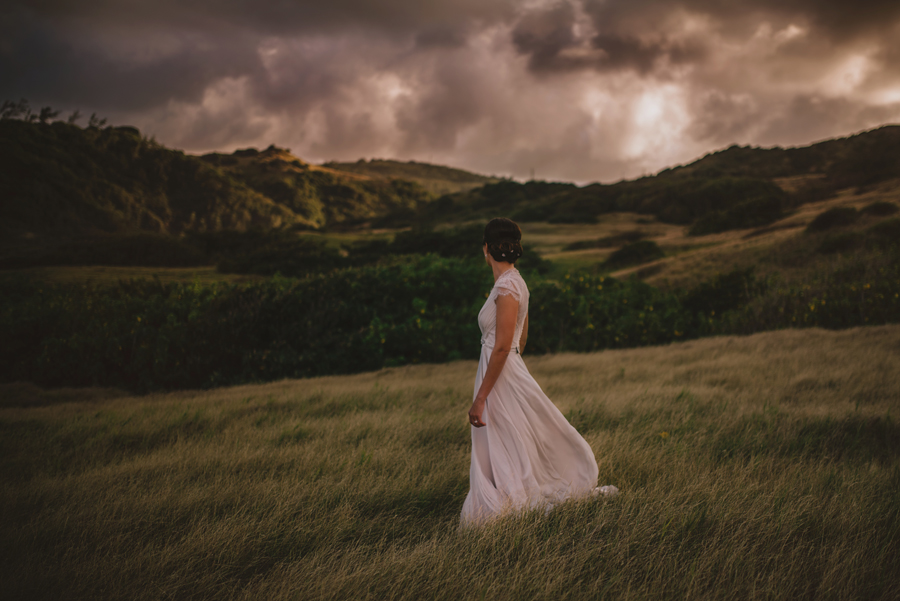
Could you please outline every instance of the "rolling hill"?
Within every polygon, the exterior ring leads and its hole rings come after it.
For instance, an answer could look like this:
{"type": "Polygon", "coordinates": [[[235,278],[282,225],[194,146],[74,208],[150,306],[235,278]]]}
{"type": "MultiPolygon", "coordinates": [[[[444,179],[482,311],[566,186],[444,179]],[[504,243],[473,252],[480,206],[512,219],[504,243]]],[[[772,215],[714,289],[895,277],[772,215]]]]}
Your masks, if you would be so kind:
{"type": "Polygon", "coordinates": [[[213,153],[202,156],[202,160],[298,215],[316,229],[328,226],[343,226],[369,223],[390,214],[397,217],[415,214],[419,206],[433,200],[434,196],[416,181],[373,174],[358,173],[306,163],[288,151],[273,145],[262,151],[251,148],[236,151],[229,155],[213,153]]]}
{"type": "Polygon", "coordinates": [[[735,146],[705,156],[687,165],[667,169],[654,176],[610,184],[592,184],[582,187],[531,181],[523,183],[505,181],[441,198],[439,202],[424,206],[419,218],[422,223],[440,223],[450,220],[482,219],[500,212],[523,222],[580,223],[596,222],[601,215],[619,212],[630,212],[654,217],[662,222],[690,226],[693,234],[700,235],[769,224],[781,219],[804,203],[829,198],[846,189],[864,191],[880,183],[900,176],[900,126],[886,126],[845,138],[830,140],[801,148],[759,148],[735,146]]]}
{"type": "Polygon", "coordinates": [[[343,172],[354,173],[366,176],[391,179],[402,179],[416,182],[433,194],[440,195],[466,191],[491,183],[497,183],[504,180],[496,177],[480,175],[459,169],[413,161],[404,162],[391,160],[375,159],[368,161],[361,159],[356,162],[328,162],[323,166],[343,172]]]}
{"type": "Polygon", "coordinates": [[[64,123],[35,123],[6,119],[0,122],[0,225],[0,231],[9,244],[34,238],[131,231],[177,233],[187,230],[210,230],[256,226],[269,228],[308,223],[305,219],[195,157],[165,147],[143,136],[132,127],[82,128],[64,123]]]}
{"type": "MultiPolygon", "coordinates": [[[[145,137],[134,127],[81,127],[63,122],[37,123],[4,118],[0,124],[0,234],[12,245],[37,238],[118,233],[150,232],[178,235],[184,232],[284,228],[317,229],[338,224],[359,224],[388,214],[399,215],[411,213],[435,197],[415,181],[311,165],[274,145],[262,151],[247,148],[229,155],[214,153],[199,157],[171,149],[145,137]]],[[[481,177],[447,169],[456,180],[481,177]]],[[[427,179],[433,183],[441,181],[432,172],[427,179]]],[[[420,172],[430,167],[419,165],[420,172]]]]}
{"type": "MultiPolygon", "coordinates": [[[[503,213],[521,222],[585,231],[566,241],[580,248],[552,244],[542,252],[565,263],[577,254],[607,258],[633,234],[663,243],[667,265],[672,257],[698,246],[718,245],[724,232],[766,228],[784,229],[798,211],[852,196],[878,197],[878,190],[900,178],[900,126],[889,126],[800,148],[757,148],[734,146],[646,178],[580,187],[570,183],[504,180],[425,163],[379,160],[313,165],[276,146],[194,156],[165,147],[130,127],[80,127],[62,122],[38,123],[6,119],[0,121],[0,265],[9,266],[76,264],[168,266],[212,264],[222,249],[238,243],[231,235],[197,241],[196,236],[251,230],[263,232],[347,232],[351,237],[378,228],[431,228],[480,221],[503,213]],[[194,237],[194,248],[178,246],[194,237]],[[116,254],[113,259],[98,258],[98,254],[116,254]],[[440,190],[461,190],[437,196],[440,190]]],[[[297,250],[289,239],[285,248],[297,250]]]]}

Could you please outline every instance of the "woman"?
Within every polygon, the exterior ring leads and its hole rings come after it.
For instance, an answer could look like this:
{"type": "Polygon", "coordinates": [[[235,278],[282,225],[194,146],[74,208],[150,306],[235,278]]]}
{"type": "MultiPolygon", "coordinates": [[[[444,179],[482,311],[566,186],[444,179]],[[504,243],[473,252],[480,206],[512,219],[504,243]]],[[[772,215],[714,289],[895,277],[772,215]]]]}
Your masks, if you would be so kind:
{"type": "Polygon", "coordinates": [[[521,357],[527,339],[529,291],[514,262],[522,255],[521,232],[517,224],[507,218],[490,220],[485,228],[483,250],[486,263],[491,267],[496,282],[478,316],[478,321],[482,334],[482,351],[475,382],[475,397],[469,412],[472,436],[472,452],[470,472],[470,489],[462,510],[461,521],[463,526],[488,520],[511,509],[550,508],[566,499],[597,493],[612,495],[618,492],[614,486],[596,487],[598,468],[591,448],[547,397],[528,371],[521,357]]]}

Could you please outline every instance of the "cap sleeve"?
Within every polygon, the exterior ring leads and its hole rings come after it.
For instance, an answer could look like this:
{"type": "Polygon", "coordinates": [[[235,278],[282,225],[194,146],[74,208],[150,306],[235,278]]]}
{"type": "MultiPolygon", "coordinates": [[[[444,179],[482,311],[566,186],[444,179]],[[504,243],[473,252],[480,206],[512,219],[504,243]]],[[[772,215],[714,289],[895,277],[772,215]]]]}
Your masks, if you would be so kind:
{"type": "Polygon", "coordinates": [[[495,303],[500,296],[511,296],[519,303],[522,298],[522,286],[520,285],[521,279],[517,277],[518,272],[512,268],[499,277],[495,285],[496,294],[495,297],[495,303]]]}
{"type": "Polygon", "coordinates": [[[496,287],[497,293],[496,291],[495,302],[501,296],[512,296],[518,303],[520,300],[520,293],[512,283],[511,283],[496,287]]]}

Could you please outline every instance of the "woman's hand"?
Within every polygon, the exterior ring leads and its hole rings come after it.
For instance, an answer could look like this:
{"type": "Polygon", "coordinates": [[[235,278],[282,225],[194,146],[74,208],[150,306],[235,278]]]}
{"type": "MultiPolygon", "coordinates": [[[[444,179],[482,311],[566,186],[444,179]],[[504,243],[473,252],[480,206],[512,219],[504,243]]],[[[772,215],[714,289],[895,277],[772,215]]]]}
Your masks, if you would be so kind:
{"type": "Polygon", "coordinates": [[[469,423],[475,427],[482,427],[486,425],[482,420],[482,415],[484,411],[486,400],[484,397],[476,397],[469,412],[469,423]]]}

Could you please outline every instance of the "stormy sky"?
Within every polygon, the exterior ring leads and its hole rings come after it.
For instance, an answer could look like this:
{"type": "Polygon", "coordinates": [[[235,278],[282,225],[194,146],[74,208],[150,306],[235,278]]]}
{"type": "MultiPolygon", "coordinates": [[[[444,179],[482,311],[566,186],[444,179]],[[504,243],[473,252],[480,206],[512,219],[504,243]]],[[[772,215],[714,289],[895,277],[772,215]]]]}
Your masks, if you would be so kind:
{"type": "Polygon", "coordinates": [[[0,99],[28,98],[32,105],[99,113],[115,124],[133,124],[165,144],[191,152],[280,145],[311,162],[379,157],[434,162],[500,175],[570,181],[613,181],[654,172],[733,144],[800,145],[900,120],[900,3],[895,0],[531,0],[79,0],[7,0],[0,9],[0,99]]]}

